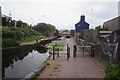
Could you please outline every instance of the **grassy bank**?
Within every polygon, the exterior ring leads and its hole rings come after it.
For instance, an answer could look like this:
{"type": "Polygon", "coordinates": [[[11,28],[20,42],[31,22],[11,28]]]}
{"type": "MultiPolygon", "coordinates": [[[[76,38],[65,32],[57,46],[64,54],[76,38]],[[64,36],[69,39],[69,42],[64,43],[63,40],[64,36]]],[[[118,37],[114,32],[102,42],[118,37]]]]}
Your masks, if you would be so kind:
{"type": "Polygon", "coordinates": [[[30,28],[16,28],[18,27],[14,28],[6,27],[8,28],[2,28],[2,47],[8,47],[20,45],[17,43],[22,42],[27,42],[32,41],[37,39],[41,39],[44,38],[41,34],[34,30],[30,28]]]}
{"type": "Polygon", "coordinates": [[[52,49],[53,49],[53,46],[55,46],[55,52],[56,50],[57,52],[59,47],[59,51],[64,51],[63,50],[63,49],[65,45],[65,44],[60,43],[54,44],[56,43],[52,43],[45,45],[47,46],[52,49]]]}

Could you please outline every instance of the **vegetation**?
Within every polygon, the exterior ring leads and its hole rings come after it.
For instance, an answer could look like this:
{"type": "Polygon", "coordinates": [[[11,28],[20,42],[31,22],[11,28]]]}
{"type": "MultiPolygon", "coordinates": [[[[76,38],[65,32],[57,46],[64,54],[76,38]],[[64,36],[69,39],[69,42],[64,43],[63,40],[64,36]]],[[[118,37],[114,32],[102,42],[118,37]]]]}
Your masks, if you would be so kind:
{"type": "Polygon", "coordinates": [[[69,32],[69,30],[65,30],[62,32],[69,32]]]}
{"type": "Polygon", "coordinates": [[[20,45],[14,40],[12,39],[7,38],[9,39],[2,39],[2,47],[8,47],[20,45]]]}
{"type": "Polygon", "coordinates": [[[56,45],[58,47],[64,47],[65,44],[60,44],[50,43],[52,44],[48,44],[48,46],[55,46],[56,45]]]}
{"type": "Polygon", "coordinates": [[[19,27],[32,27],[27,24],[27,23],[20,20],[19,21],[13,20],[12,21],[10,17],[2,17],[2,26],[12,27],[16,27],[14,26],[19,27]]]}
{"type": "Polygon", "coordinates": [[[97,32],[102,31],[108,31],[108,29],[103,26],[102,28],[100,25],[96,27],[95,30],[99,31],[97,32]]]}
{"type": "Polygon", "coordinates": [[[42,39],[43,37],[41,34],[30,28],[21,28],[15,27],[17,28],[6,27],[8,28],[3,28],[2,31],[2,47],[7,47],[14,46],[18,45],[18,42],[29,41],[31,41],[37,39],[42,39]]]}
{"type": "MultiPolygon", "coordinates": [[[[18,21],[17,22],[16,26],[19,27],[30,27],[27,23],[23,22],[20,20],[18,21]]],[[[14,25],[13,24],[13,26],[14,26],[14,25]]]]}
{"type": "Polygon", "coordinates": [[[47,37],[54,36],[54,34],[56,31],[55,26],[54,26],[50,24],[43,23],[39,23],[34,27],[34,31],[35,30],[39,32],[43,35],[47,37]]]}
{"type": "Polygon", "coordinates": [[[54,26],[50,24],[43,23],[39,23],[33,27],[27,23],[20,20],[16,21],[17,20],[11,20],[11,17],[5,16],[3,17],[2,18],[2,26],[5,28],[2,28],[2,39],[3,39],[2,43],[2,47],[7,47],[14,46],[18,45],[18,42],[25,42],[32,41],[36,39],[40,39],[44,37],[43,36],[49,37],[54,36],[54,34],[56,31],[55,26],[54,26]]]}
{"type": "Polygon", "coordinates": [[[120,80],[120,65],[114,65],[109,63],[109,64],[106,65],[106,75],[105,76],[106,80],[120,80]]]}
{"type": "Polygon", "coordinates": [[[57,52],[59,47],[59,51],[64,51],[63,50],[63,49],[65,45],[66,44],[62,44],[58,43],[60,44],[51,43],[46,45],[48,46],[48,47],[52,49],[53,49],[53,46],[55,46],[55,52],[56,50],[57,52]]]}

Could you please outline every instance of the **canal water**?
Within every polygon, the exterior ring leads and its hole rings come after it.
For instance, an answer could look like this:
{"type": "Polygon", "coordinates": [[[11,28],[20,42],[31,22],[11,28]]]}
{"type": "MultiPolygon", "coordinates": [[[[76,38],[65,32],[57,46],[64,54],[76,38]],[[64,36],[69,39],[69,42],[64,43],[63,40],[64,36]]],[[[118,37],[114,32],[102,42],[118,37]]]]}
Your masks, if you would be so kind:
{"type": "Polygon", "coordinates": [[[32,46],[26,46],[18,47],[10,49],[3,49],[2,52],[2,76],[4,78],[25,78],[28,74],[36,69],[40,68],[43,62],[48,58],[49,54],[47,51],[48,50],[44,47],[39,45],[34,45],[32,46]]]}

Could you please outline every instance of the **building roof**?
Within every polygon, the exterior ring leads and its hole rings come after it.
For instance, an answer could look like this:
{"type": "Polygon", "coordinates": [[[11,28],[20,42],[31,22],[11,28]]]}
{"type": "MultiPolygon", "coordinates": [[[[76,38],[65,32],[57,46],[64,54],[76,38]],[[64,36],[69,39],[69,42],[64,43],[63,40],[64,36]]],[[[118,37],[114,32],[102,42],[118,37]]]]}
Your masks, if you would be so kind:
{"type": "Polygon", "coordinates": [[[89,25],[86,21],[85,23],[85,16],[83,15],[82,14],[81,19],[78,23],[75,24],[75,30],[77,33],[82,31],[81,30],[85,29],[89,29],[89,25]]]}

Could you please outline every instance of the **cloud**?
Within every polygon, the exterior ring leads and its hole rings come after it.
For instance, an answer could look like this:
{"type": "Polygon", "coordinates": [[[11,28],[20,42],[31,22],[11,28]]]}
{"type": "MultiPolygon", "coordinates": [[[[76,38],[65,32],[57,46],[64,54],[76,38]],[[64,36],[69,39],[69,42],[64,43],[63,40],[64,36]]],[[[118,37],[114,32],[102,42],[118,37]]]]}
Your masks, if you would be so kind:
{"type": "Polygon", "coordinates": [[[2,3],[2,10],[3,14],[9,14],[9,11],[11,11],[12,15],[13,18],[18,20],[19,19],[23,20],[24,21],[30,23],[28,24],[32,23],[31,18],[33,18],[33,24],[37,24],[39,22],[45,22],[50,23],[56,26],[57,26],[58,29],[63,29],[63,28],[67,29],[71,29],[78,21],[79,23],[80,17],[83,14],[87,15],[86,16],[86,21],[91,24],[92,23],[94,27],[100,25],[105,21],[109,19],[113,18],[117,16],[118,11],[117,2],[119,0],[115,0],[113,1],[117,1],[116,2],[112,2],[113,0],[110,0],[111,2],[97,2],[93,0],[90,2],[87,0],[53,0],[18,0],[3,0],[2,3]],[[93,10],[93,11],[91,10],[92,8],[93,10]],[[91,20],[92,18],[92,22],[91,20]]]}

